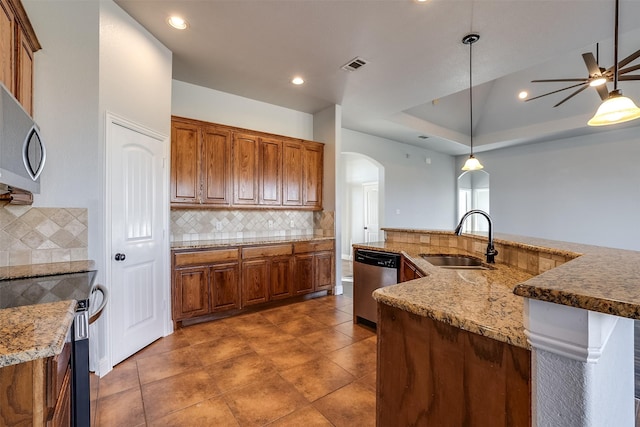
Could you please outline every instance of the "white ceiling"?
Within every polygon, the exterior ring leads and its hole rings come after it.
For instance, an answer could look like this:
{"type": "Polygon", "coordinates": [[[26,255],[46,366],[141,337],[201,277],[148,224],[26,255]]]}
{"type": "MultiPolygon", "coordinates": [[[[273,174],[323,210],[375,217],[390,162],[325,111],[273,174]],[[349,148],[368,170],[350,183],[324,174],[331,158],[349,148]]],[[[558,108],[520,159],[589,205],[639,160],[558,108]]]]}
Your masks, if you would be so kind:
{"type": "MultiPolygon", "coordinates": [[[[552,83],[530,84],[531,79],[588,77],[581,53],[595,50],[595,44],[600,41],[600,65],[607,68],[613,65],[614,0],[430,0],[426,3],[402,0],[114,0],[173,52],[173,78],[194,84],[313,114],[333,104],[341,105],[346,128],[456,155],[469,152],[469,47],[461,43],[462,37],[473,30],[482,37],[473,47],[474,115],[474,147],[477,151],[592,132],[585,124],[601,102],[596,92],[591,87],[557,108],[551,107],[571,91],[524,103],[515,97],[520,90],[529,89],[535,96],[565,86],[552,83]],[[185,31],[178,31],[166,25],[166,18],[174,13],[185,17],[191,26],[185,31]],[[353,73],[342,71],[341,66],[358,55],[370,63],[353,73]],[[301,86],[293,86],[289,79],[300,74],[307,82],[301,86]]],[[[640,0],[620,0],[620,59],[640,48],[640,0]]],[[[619,83],[622,92],[640,104],[640,81],[619,83]]]]}

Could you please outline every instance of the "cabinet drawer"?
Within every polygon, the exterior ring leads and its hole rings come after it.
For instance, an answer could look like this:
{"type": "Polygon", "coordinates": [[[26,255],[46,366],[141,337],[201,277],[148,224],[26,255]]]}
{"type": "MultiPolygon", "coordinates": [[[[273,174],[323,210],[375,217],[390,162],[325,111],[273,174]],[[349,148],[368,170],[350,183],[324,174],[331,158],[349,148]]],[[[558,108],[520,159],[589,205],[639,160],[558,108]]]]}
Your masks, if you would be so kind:
{"type": "Polygon", "coordinates": [[[218,262],[237,261],[239,252],[237,248],[235,249],[231,249],[206,251],[175,253],[175,267],[190,265],[196,265],[209,264],[218,262]]]}
{"type": "Polygon", "coordinates": [[[324,241],[314,241],[294,243],[294,252],[296,253],[315,252],[320,251],[333,250],[334,246],[334,240],[326,240],[324,241]]]}
{"type": "Polygon", "coordinates": [[[243,260],[247,259],[269,257],[273,256],[277,256],[292,255],[292,247],[291,243],[286,245],[261,246],[257,247],[245,248],[242,251],[242,256],[243,260]]]}

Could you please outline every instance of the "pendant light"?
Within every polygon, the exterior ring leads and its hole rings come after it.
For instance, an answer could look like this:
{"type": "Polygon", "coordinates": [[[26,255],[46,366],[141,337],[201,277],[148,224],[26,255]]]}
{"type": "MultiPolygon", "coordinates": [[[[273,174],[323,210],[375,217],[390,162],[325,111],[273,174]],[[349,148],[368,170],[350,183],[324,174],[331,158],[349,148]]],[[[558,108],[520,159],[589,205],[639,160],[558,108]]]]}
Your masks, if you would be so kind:
{"type": "Polygon", "coordinates": [[[619,0],[615,0],[615,22],[614,29],[615,33],[614,48],[614,89],[609,94],[608,98],[601,104],[596,113],[587,123],[590,126],[603,126],[621,123],[640,118],[640,110],[631,99],[623,96],[621,92],[617,87],[618,79],[618,30],[619,0]]]}
{"type": "Polygon", "coordinates": [[[472,45],[479,40],[480,36],[476,33],[472,33],[463,37],[462,42],[465,44],[469,45],[469,89],[470,111],[470,155],[462,168],[463,171],[470,171],[483,169],[483,167],[473,154],[473,107],[472,84],[472,45]]]}

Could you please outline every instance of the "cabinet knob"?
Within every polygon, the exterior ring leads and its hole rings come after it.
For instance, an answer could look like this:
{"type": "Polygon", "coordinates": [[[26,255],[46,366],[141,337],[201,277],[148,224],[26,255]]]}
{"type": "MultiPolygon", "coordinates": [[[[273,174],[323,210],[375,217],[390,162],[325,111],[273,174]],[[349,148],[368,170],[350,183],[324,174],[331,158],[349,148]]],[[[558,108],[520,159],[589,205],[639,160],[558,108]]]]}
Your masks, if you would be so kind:
{"type": "Polygon", "coordinates": [[[124,261],[126,259],[126,255],[122,253],[116,253],[114,259],[117,261],[124,261]]]}

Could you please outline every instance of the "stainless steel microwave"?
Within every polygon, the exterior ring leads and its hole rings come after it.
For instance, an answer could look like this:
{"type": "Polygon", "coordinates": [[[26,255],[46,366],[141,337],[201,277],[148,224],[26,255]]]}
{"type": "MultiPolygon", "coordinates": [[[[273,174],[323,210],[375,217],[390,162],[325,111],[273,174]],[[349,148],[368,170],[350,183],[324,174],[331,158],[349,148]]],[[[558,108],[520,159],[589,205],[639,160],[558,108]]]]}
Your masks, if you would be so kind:
{"type": "Polygon", "coordinates": [[[39,177],[44,167],[46,156],[46,150],[40,136],[40,130],[35,122],[11,93],[0,82],[0,193],[6,193],[12,188],[28,191],[32,193],[40,193],[39,177]]]}

